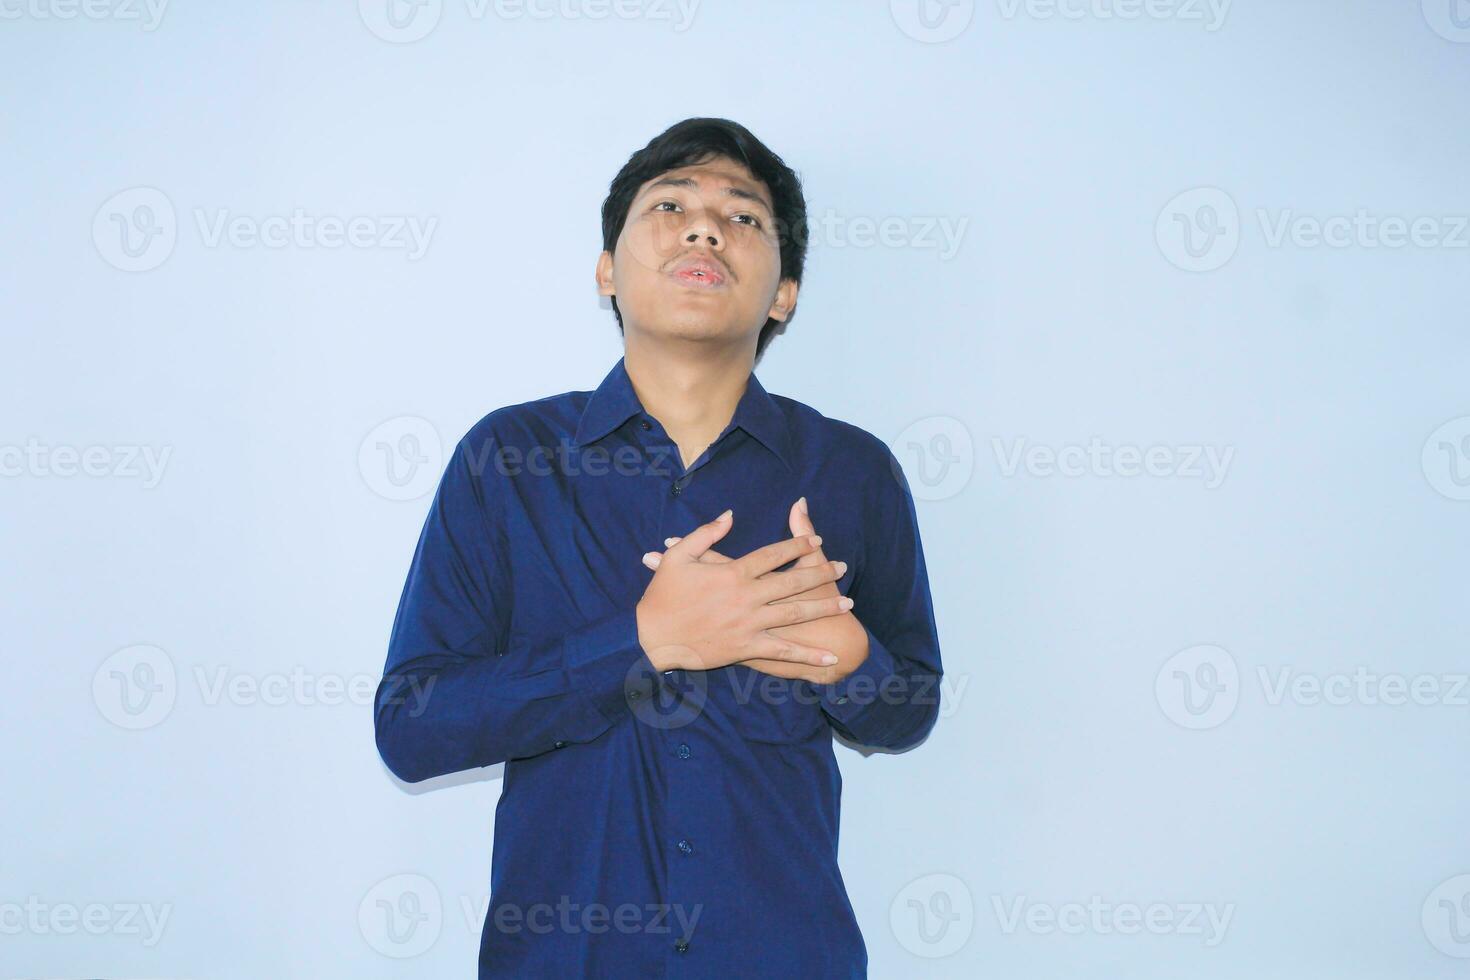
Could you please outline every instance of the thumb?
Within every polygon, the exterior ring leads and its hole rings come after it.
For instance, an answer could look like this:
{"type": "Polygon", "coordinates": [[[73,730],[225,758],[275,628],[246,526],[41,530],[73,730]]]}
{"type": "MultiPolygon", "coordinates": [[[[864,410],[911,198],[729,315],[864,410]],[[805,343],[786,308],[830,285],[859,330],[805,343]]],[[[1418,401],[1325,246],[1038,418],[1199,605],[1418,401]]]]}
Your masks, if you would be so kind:
{"type": "Polygon", "coordinates": [[[815,530],[807,511],[805,496],[795,502],[790,510],[789,523],[793,537],[815,534],[815,530]]]}
{"type": "MultiPolygon", "coordinates": [[[[815,534],[815,529],[806,508],[806,498],[802,497],[792,506],[789,517],[789,524],[793,537],[802,537],[815,534]]],[[[805,567],[822,564],[826,559],[821,547],[800,557],[796,563],[796,567],[805,567]]]]}
{"type": "Polygon", "coordinates": [[[687,535],[683,537],[665,553],[665,558],[674,558],[687,561],[697,561],[700,556],[728,533],[733,523],[733,511],[728,509],[711,522],[701,525],[687,535]]]}

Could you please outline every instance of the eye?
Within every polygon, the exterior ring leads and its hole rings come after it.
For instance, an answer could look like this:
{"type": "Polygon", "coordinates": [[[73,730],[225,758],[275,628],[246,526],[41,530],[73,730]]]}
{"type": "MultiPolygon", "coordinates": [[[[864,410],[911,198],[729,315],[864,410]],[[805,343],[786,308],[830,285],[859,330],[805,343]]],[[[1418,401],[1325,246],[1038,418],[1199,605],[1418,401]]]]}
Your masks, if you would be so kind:
{"type": "Polygon", "coordinates": [[[762,227],[761,221],[754,215],[747,213],[741,213],[734,216],[734,219],[740,219],[742,218],[749,219],[750,226],[758,228],[762,227]]]}
{"type": "Polygon", "coordinates": [[[663,200],[655,204],[651,210],[655,210],[656,211],[662,209],[666,204],[676,209],[680,208],[676,201],[668,200],[663,200]]]}

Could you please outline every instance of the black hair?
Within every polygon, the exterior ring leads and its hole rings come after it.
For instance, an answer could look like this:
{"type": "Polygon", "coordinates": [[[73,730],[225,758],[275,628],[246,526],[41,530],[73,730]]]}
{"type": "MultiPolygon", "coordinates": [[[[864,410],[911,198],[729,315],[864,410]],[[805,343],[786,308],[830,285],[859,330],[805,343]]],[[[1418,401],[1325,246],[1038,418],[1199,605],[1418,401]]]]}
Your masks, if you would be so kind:
{"type": "MultiPolygon", "coordinates": [[[[801,282],[805,262],[808,234],[806,206],[799,176],[744,126],[725,118],[695,117],[674,124],[631,156],[613,180],[602,206],[603,249],[612,254],[640,186],[670,170],[706,162],[713,157],[726,157],[743,165],[771,191],[780,257],[780,279],[801,282]]],[[[783,323],[769,317],[757,339],[756,360],[783,323]]],[[[621,333],[623,327],[621,315],[614,296],[611,304],[621,333]]]]}

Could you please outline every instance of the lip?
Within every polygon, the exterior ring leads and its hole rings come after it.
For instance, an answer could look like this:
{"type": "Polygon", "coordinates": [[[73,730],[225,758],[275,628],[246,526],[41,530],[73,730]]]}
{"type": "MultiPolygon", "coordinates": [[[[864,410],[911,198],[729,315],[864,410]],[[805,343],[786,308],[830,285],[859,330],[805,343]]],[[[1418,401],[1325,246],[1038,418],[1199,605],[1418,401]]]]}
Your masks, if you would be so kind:
{"type": "Polygon", "coordinates": [[[728,274],[722,264],[710,258],[698,257],[690,257],[679,262],[669,273],[670,277],[689,287],[706,289],[721,287],[727,282],[728,274]]]}

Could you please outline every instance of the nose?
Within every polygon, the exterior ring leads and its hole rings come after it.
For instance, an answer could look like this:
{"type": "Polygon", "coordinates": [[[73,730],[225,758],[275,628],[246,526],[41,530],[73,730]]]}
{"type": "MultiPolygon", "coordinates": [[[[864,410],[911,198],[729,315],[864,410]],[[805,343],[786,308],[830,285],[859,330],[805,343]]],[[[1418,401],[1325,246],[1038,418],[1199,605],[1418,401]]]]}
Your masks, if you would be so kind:
{"type": "Polygon", "coordinates": [[[700,208],[697,212],[691,215],[684,236],[686,245],[694,245],[702,242],[713,249],[719,249],[723,241],[723,237],[719,230],[718,223],[710,214],[708,209],[700,208]]]}

